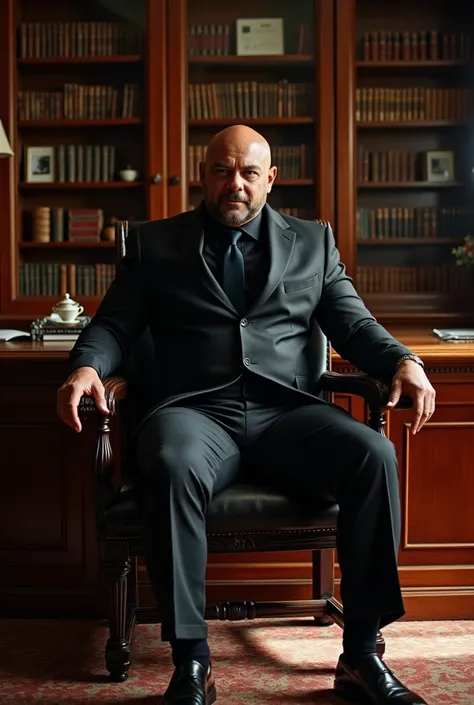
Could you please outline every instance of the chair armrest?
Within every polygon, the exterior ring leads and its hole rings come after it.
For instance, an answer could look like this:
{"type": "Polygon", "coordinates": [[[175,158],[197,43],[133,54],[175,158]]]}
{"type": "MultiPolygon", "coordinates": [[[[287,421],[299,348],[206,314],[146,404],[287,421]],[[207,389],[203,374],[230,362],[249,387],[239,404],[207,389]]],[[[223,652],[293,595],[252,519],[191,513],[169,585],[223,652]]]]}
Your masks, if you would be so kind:
{"type": "MultiPolygon", "coordinates": [[[[389,383],[371,377],[363,373],[346,373],[324,372],[320,381],[320,391],[333,393],[350,394],[362,397],[365,401],[370,410],[369,425],[382,434],[385,423],[385,410],[389,399],[391,387],[389,383]]],[[[403,394],[394,409],[408,409],[412,407],[412,398],[403,394]]]]}
{"type": "MultiPolygon", "coordinates": [[[[127,382],[125,378],[118,376],[112,376],[103,380],[103,382],[106,404],[111,416],[116,415],[119,402],[126,398],[127,392],[127,382]]],[[[83,395],[81,398],[78,409],[79,415],[86,418],[97,413],[97,410],[94,398],[89,396],[83,395]]]]}
{"type": "MultiPolygon", "coordinates": [[[[321,378],[321,391],[336,393],[352,394],[364,398],[368,406],[373,407],[385,407],[388,402],[390,391],[390,384],[384,381],[373,378],[363,373],[352,373],[346,374],[331,372],[324,372],[321,378]]],[[[412,399],[407,395],[402,395],[395,409],[408,409],[412,407],[412,399]]]]}
{"type": "Polygon", "coordinates": [[[388,401],[390,392],[390,386],[386,383],[362,373],[351,373],[347,374],[332,372],[324,372],[320,381],[321,391],[335,393],[350,394],[362,397],[366,402],[369,407],[385,407],[388,401]]]}

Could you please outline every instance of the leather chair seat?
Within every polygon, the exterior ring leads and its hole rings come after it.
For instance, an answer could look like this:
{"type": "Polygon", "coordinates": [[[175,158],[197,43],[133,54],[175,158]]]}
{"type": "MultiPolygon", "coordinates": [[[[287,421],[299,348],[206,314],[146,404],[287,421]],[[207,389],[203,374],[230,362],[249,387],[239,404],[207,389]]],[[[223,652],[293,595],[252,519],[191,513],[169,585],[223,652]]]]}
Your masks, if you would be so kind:
{"type": "MultiPolygon", "coordinates": [[[[207,516],[207,532],[211,534],[224,532],[249,533],[256,531],[279,531],[300,529],[336,528],[338,507],[335,503],[325,502],[311,503],[306,506],[294,501],[272,489],[243,484],[236,484],[215,495],[208,509],[207,516]]],[[[103,538],[142,538],[143,532],[136,492],[132,489],[128,489],[117,496],[102,516],[101,526],[103,538]]]]}

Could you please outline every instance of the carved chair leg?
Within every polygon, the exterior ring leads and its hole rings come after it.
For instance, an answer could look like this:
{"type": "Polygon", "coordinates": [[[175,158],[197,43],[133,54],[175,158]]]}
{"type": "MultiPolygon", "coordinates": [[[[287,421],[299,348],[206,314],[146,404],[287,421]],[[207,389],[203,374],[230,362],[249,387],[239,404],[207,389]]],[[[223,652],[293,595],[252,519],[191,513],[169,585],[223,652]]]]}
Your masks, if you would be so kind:
{"type": "Polygon", "coordinates": [[[110,680],[114,682],[122,682],[127,679],[130,662],[130,617],[127,612],[127,578],[131,566],[128,542],[104,542],[102,554],[102,573],[108,594],[109,638],[106,645],[105,654],[106,667],[110,675],[110,680]]]}
{"type": "MultiPolygon", "coordinates": [[[[334,554],[333,550],[314,550],[312,553],[312,599],[317,600],[325,599],[329,600],[333,596],[334,588],[334,554]]],[[[332,625],[334,621],[329,613],[321,617],[314,617],[316,626],[327,626],[332,625]]]]}
{"type": "Polygon", "coordinates": [[[383,658],[385,652],[386,646],[384,638],[381,632],[379,631],[378,631],[376,643],[377,654],[378,654],[380,658],[383,658]]]}

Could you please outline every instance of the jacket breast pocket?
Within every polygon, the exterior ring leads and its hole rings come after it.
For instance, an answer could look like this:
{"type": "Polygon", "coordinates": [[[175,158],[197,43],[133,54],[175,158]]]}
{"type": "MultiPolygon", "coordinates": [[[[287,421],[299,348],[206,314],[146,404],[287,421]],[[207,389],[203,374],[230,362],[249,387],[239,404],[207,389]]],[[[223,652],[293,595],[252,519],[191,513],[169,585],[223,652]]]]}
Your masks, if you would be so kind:
{"type": "Polygon", "coordinates": [[[318,273],[310,278],[299,280],[284,282],[284,287],[285,293],[291,293],[300,291],[311,288],[317,284],[318,280],[318,273]]]}

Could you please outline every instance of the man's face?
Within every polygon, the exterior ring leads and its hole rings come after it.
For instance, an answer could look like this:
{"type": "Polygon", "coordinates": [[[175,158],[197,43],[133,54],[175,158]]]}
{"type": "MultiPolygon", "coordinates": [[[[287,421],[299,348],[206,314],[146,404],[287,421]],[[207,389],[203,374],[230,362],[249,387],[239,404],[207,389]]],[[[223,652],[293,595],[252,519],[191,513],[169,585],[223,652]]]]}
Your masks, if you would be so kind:
{"type": "Polygon", "coordinates": [[[261,143],[253,143],[243,147],[222,144],[214,148],[206,157],[206,162],[200,165],[200,173],[206,206],[211,214],[220,222],[230,227],[243,225],[257,215],[263,208],[277,172],[276,167],[271,167],[267,149],[261,143]]]}

